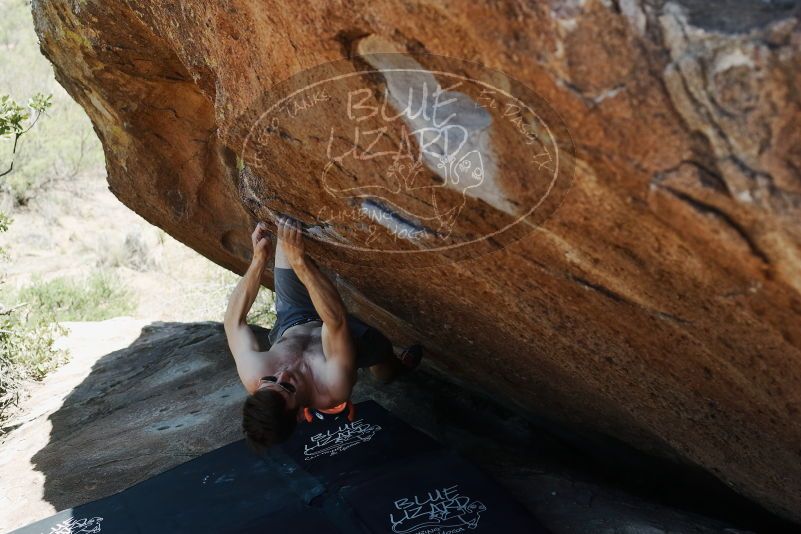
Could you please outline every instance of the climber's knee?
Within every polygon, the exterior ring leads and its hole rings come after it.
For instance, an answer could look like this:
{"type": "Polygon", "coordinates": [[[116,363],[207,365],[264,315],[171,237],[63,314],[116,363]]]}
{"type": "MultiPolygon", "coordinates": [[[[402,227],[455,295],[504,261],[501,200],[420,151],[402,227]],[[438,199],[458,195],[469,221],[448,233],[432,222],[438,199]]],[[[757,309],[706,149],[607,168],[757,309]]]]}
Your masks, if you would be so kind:
{"type": "Polygon", "coordinates": [[[369,368],[371,373],[375,379],[384,384],[389,384],[399,375],[400,370],[394,361],[388,361],[374,365],[369,368]]]}

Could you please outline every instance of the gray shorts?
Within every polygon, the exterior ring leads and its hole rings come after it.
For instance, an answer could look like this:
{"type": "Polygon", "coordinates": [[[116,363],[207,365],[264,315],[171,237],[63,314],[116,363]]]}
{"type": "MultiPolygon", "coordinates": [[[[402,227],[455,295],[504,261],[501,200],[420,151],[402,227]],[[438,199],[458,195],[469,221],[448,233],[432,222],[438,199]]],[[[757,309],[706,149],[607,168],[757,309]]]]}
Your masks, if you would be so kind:
{"type": "MultiPolygon", "coordinates": [[[[275,299],[277,319],[267,338],[272,346],[283,334],[290,327],[309,322],[321,320],[314,307],[307,289],[292,269],[282,268],[274,268],[274,277],[275,299]]],[[[349,330],[353,339],[356,350],[356,363],[359,368],[372,366],[386,361],[394,356],[391,342],[377,329],[368,325],[352,315],[348,314],[347,319],[349,330]]]]}

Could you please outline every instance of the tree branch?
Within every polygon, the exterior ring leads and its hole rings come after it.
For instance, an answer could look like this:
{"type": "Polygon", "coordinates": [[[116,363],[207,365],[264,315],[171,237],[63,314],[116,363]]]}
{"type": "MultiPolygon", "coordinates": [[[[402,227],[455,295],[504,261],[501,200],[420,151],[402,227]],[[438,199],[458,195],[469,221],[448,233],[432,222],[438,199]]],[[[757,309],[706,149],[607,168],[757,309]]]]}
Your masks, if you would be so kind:
{"type": "Polygon", "coordinates": [[[35,118],[28,127],[24,130],[20,132],[15,133],[14,144],[12,150],[11,162],[9,167],[7,170],[0,174],[0,178],[12,172],[17,148],[20,137],[29,131],[34,126],[44,112],[37,112],[35,118]]]}

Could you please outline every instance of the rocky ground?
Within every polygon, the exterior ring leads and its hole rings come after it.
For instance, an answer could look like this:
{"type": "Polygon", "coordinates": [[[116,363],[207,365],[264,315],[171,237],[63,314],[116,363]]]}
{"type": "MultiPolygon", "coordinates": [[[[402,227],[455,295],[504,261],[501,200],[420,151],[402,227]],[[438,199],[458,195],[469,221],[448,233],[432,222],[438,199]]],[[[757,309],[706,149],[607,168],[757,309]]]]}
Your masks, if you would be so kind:
{"type": "MultiPolygon", "coordinates": [[[[6,531],[49,515],[55,511],[109,495],[210,450],[241,438],[238,413],[244,394],[226,345],[222,324],[212,322],[179,323],[120,318],[100,322],[68,323],[70,334],[58,342],[73,352],[72,360],[35,386],[0,447],[0,481],[0,530],[6,531]]],[[[685,478],[620,448],[596,442],[594,455],[580,448],[583,439],[528,420],[483,396],[443,380],[435,369],[428,366],[386,387],[363,375],[354,395],[355,400],[372,398],[407,421],[464,454],[492,474],[555,533],[733,533],[754,531],[777,532],[783,527],[748,504],[697,479],[685,478]]],[[[263,344],[266,330],[258,329],[263,344]]]]}

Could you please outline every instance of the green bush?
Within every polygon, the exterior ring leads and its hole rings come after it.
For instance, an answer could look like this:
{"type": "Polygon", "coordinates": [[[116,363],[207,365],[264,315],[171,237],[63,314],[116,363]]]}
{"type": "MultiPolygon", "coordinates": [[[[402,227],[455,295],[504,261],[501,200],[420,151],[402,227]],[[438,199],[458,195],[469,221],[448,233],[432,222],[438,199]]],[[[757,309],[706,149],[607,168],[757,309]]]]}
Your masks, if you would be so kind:
{"type": "MultiPolygon", "coordinates": [[[[50,64],[41,54],[33,27],[29,0],[9,0],[3,3],[3,15],[0,22],[0,86],[4,94],[0,94],[0,197],[10,197],[13,206],[26,204],[51,183],[70,180],[83,171],[102,167],[103,159],[100,144],[85,113],[56,81],[50,64]],[[39,120],[47,113],[49,120],[39,120]]],[[[65,359],[66,354],[53,348],[53,342],[64,330],[57,321],[84,318],[105,318],[130,309],[127,298],[109,278],[101,275],[83,282],[62,280],[44,283],[38,281],[18,294],[5,291],[0,294],[0,423],[10,406],[16,403],[22,382],[29,378],[40,379],[65,359]]],[[[10,220],[0,212],[0,233],[7,231],[10,220]]],[[[0,248],[0,260],[6,260],[8,255],[0,248]]],[[[4,275],[0,271],[0,285],[4,275]]]]}
{"type": "Polygon", "coordinates": [[[53,346],[56,338],[67,333],[60,321],[87,321],[102,320],[132,313],[135,305],[129,292],[125,290],[114,276],[104,272],[97,272],[86,278],[59,278],[47,281],[36,279],[29,285],[15,292],[7,291],[2,297],[2,302],[17,302],[12,306],[0,306],[0,422],[11,406],[18,402],[21,383],[27,379],[41,380],[44,376],[67,360],[67,353],[53,346]]]}
{"type": "MultiPolygon", "coordinates": [[[[0,233],[6,232],[8,229],[12,221],[6,214],[0,212],[0,233]]],[[[8,253],[0,246],[0,261],[8,259],[8,253]]]]}
{"type": "MultiPolygon", "coordinates": [[[[18,308],[10,310],[6,309],[0,317],[0,423],[3,422],[10,408],[17,405],[23,382],[28,379],[40,380],[48,373],[66,361],[68,356],[67,352],[52,347],[57,337],[67,332],[59,323],[52,323],[35,327],[28,326],[18,308]]],[[[0,436],[4,432],[0,428],[0,436]]]]}
{"type": "Polygon", "coordinates": [[[20,139],[31,130],[48,108],[52,106],[52,95],[45,95],[41,93],[37,93],[28,100],[27,106],[22,106],[6,94],[0,95],[0,139],[13,139],[8,168],[0,172],[0,177],[10,174],[14,168],[14,160],[16,156],[20,139]]]}
{"type": "Polygon", "coordinates": [[[5,172],[12,160],[12,150],[18,126],[27,128],[38,116],[42,117],[33,129],[19,139],[13,158],[14,170],[0,182],[0,194],[15,207],[26,204],[55,183],[70,184],[75,177],[86,171],[103,169],[104,160],[101,145],[85,112],[67,93],[55,79],[52,66],[40,52],[38,38],[33,27],[30,0],[3,0],[0,22],[0,91],[10,97],[0,107],[0,123],[7,126],[0,128],[0,173],[5,172]],[[28,119],[21,119],[27,113],[28,119]],[[46,110],[44,115],[38,110],[46,110]]]}
{"type": "Polygon", "coordinates": [[[28,323],[23,306],[3,310],[0,316],[0,419],[6,407],[17,402],[19,392],[17,388],[22,381],[29,378],[39,380],[67,359],[66,352],[53,348],[54,340],[67,332],[58,322],[34,325],[28,323]]]}
{"type": "Polygon", "coordinates": [[[44,282],[35,278],[32,284],[20,290],[16,296],[17,302],[26,302],[30,309],[28,321],[34,324],[63,321],[97,321],[133,313],[135,307],[130,294],[111,273],[99,271],[86,278],[81,279],[67,278],[58,278],[44,282]]]}
{"type": "Polygon", "coordinates": [[[247,317],[247,322],[267,328],[273,328],[277,317],[275,308],[274,293],[264,288],[262,288],[247,317]]]}

